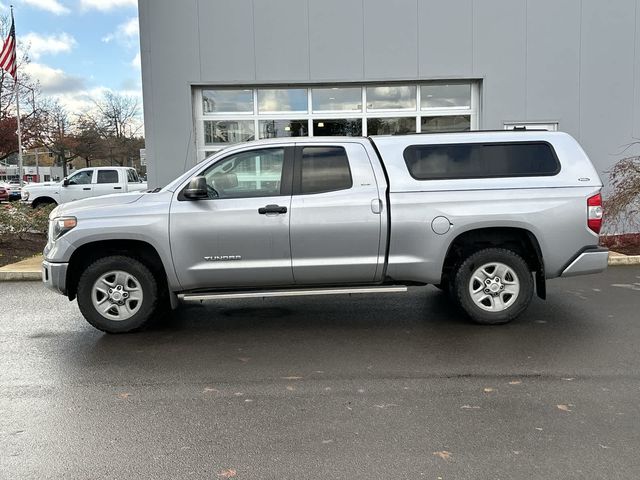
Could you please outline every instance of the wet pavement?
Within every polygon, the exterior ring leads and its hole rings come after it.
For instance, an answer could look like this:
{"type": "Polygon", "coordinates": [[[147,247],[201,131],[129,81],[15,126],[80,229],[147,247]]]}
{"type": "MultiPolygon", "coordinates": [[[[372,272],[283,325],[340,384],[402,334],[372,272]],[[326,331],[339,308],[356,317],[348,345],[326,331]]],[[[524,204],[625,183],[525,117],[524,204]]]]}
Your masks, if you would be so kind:
{"type": "Polygon", "coordinates": [[[413,288],[406,294],[224,301],[183,307],[160,326],[137,334],[111,336],[95,330],[83,320],[76,305],[34,283],[0,283],[0,479],[188,478],[207,479],[405,478],[410,479],[640,478],[640,267],[617,267],[595,276],[549,281],[547,302],[535,299],[526,314],[510,325],[491,327],[473,325],[433,287],[413,288]]]}

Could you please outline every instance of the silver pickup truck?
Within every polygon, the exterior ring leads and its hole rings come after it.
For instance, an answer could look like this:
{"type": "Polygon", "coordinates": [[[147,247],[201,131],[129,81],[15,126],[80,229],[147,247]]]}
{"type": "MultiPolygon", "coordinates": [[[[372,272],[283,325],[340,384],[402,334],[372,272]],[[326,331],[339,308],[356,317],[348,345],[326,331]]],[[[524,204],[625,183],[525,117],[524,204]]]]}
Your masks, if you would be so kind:
{"type": "Polygon", "coordinates": [[[43,280],[51,288],[77,301],[82,313],[95,328],[112,333],[137,330],[169,306],[176,308],[180,302],[253,297],[399,292],[410,286],[433,284],[442,289],[478,324],[508,323],[526,309],[534,293],[545,298],[545,279],[600,272],[607,267],[608,250],[598,247],[598,234],[602,220],[601,180],[580,145],[567,133],[531,132],[480,132],[391,136],[269,139],[232,146],[210,157],[162,189],[151,192],[104,196],[61,205],[51,213],[48,243],[44,251],[43,280]]]}

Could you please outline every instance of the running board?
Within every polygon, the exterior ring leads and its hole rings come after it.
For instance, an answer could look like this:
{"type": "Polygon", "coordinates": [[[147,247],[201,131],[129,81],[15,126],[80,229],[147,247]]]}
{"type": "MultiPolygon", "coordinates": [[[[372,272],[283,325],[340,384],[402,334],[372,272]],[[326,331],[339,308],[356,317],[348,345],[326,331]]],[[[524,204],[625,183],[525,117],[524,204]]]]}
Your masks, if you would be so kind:
{"type": "Polygon", "coordinates": [[[235,292],[222,292],[178,294],[178,298],[183,301],[198,301],[200,302],[208,300],[229,299],[256,298],[279,297],[313,296],[324,295],[337,295],[379,293],[402,293],[407,291],[407,286],[383,286],[379,287],[364,287],[342,288],[329,288],[307,289],[275,290],[235,292]]]}

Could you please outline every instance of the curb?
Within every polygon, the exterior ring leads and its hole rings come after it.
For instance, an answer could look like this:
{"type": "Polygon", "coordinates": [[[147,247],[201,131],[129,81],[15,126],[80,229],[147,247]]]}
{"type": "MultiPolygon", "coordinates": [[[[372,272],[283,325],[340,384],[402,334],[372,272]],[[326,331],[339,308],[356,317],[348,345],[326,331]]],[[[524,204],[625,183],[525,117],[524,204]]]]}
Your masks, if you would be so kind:
{"type": "Polygon", "coordinates": [[[640,255],[610,255],[608,261],[608,266],[634,265],[640,265],[640,255]]]}
{"type": "Polygon", "coordinates": [[[42,281],[42,275],[40,271],[0,271],[0,282],[19,281],[42,281]]]}

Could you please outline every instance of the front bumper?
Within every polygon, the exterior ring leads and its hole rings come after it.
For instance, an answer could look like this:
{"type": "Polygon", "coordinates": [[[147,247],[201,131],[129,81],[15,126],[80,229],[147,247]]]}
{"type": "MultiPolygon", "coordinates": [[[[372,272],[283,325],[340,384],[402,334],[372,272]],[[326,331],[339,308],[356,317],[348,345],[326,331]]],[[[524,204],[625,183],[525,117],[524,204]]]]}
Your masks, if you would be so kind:
{"type": "Polygon", "coordinates": [[[68,263],[53,263],[46,260],[42,262],[42,280],[46,287],[58,293],[66,295],[66,282],[68,263]]]}
{"type": "Polygon", "coordinates": [[[562,272],[561,277],[566,277],[598,273],[603,271],[607,268],[609,252],[607,248],[599,247],[592,247],[580,253],[562,272]]]}

